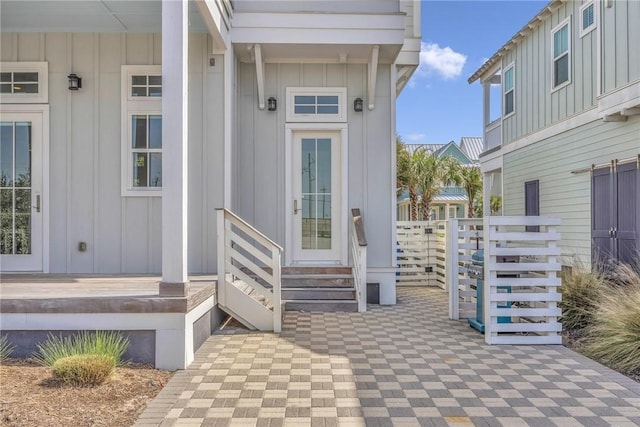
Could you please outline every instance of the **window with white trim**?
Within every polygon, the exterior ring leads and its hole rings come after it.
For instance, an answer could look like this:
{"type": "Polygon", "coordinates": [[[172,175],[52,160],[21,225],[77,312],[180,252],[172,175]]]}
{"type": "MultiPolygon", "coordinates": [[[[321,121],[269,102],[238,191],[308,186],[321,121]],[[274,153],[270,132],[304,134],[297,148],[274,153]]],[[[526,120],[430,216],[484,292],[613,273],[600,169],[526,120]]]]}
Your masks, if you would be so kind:
{"type": "Polygon", "coordinates": [[[286,88],[286,116],[288,122],[346,122],[346,88],[337,88],[312,87],[308,88],[286,88]]]}
{"type": "Polygon", "coordinates": [[[515,68],[513,62],[505,69],[504,74],[504,82],[503,86],[504,96],[504,116],[510,115],[514,113],[515,91],[515,82],[514,80],[515,76],[514,72],[515,68]]]}
{"type": "Polygon", "coordinates": [[[580,9],[580,17],[581,21],[580,30],[580,37],[584,36],[590,32],[595,29],[596,25],[595,10],[595,6],[593,1],[584,4],[580,9]]]}
{"type": "Polygon", "coordinates": [[[162,89],[161,66],[122,66],[122,196],[160,196],[162,187],[162,89]]]}
{"type": "Polygon", "coordinates": [[[555,28],[552,32],[553,52],[553,68],[552,72],[553,80],[553,89],[557,88],[570,82],[570,72],[571,68],[570,59],[570,23],[568,18],[555,28]]]}
{"type": "Polygon", "coordinates": [[[2,62],[0,65],[0,103],[48,103],[48,62],[2,62]]]}

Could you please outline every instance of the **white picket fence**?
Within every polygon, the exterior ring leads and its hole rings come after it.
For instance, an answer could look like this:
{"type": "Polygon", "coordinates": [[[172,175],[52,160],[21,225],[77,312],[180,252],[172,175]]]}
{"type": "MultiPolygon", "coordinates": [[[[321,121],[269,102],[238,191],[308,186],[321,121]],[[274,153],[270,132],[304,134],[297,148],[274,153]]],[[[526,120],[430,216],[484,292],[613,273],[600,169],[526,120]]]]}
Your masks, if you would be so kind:
{"type": "Polygon", "coordinates": [[[560,218],[524,216],[493,216],[484,219],[485,235],[484,309],[485,341],[489,344],[562,344],[562,326],[558,319],[561,315],[561,310],[558,305],[562,298],[557,288],[562,284],[558,274],[561,270],[561,264],[557,261],[561,251],[557,245],[561,237],[557,230],[560,223],[560,218]],[[539,226],[539,231],[526,231],[526,227],[539,226]]]}
{"type": "Polygon", "coordinates": [[[446,289],[449,294],[449,317],[454,320],[472,318],[476,317],[476,279],[469,276],[468,264],[472,263],[472,255],[484,247],[483,238],[483,219],[450,219],[447,224],[446,229],[447,244],[446,261],[446,289]]]}
{"type": "Polygon", "coordinates": [[[445,246],[444,221],[397,221],[397,258],[398,272],[396,276],[396,285],[419,286],[438,286],[444,288],[445,278],[445,246]]]}

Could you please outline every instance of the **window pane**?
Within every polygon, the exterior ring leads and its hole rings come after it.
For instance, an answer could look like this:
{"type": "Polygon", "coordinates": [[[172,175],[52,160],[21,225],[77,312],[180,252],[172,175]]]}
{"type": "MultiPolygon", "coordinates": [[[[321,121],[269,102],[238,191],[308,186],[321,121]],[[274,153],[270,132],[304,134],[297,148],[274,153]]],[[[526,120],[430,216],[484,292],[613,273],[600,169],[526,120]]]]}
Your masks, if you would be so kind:
{"type": "Polygon", "coordinates": [[[145,87],[134,87],[136,86],[132,87],[132,96],[136,97],[140,96],[142,97],[146,97],[147,95],[147,88],[145,87]]]}
{"type": "Polygon", "coordinates": [[[143,115],[133,115],[132,118],[132,148],[147,148],[147,116],[143,115]]]}
{"type": "Polygon", "coordinates": [[[514,96],[513,89],[505,94],[505,115],[508,114],[512,113],[514,110],[514,104],[513,102],[514,98],[513,94],[514,96]]]}
{"type": "Polygon", "coordinates": [[[13,198],[14,190],[10,189],[2,189],[0,192],[0,254],[13,254],[13,198]]]}
{"type": "Polygon", "coordinates": [[[148,92],[150,97],[158,97],[162,96],[162,88],[160,87],[148,87],[149,91],[148,92]]]}
{"type": "Polygon", "coordinates": [[[316,169],[317,177],[317,184],[315,192],[320,193],[324,193],[331,194],[331,139],[327,138],[317,139],[317,165],[316,169]]]}
{"type": "Polygon", "coordinates": [[[14,82],[38,82],[38,73],[36,72],[15,72],[14,75],[14,82]]]}
{"type": "Polygon", "coordinates": [[[132,78],[131,84],[134,85],[140,85],[144,86],[147,85],[147,76],[141,75],[133,75],[132,78]]]}
{"type": "Polygon", "coordinates": [[[338,96],[318,96],[317,99],[317,103],[320,104],[332,104],[337,105],[338,103],[338,96]]]}
{"type": "Polygon", "coordinates": [[[508,91],[513,88],[513,68],[509,68],[505,73],[505,92],[508,91]]]}
{"type": "Polygon", "coordinates": [[[315,106],[302,106],[296,105],[294,110],[295,114],[315,114],[315,106]]]}
{"type": "Polygon", "coordinates": [[[317,229],[316,227],[317,223],[316,216],[316,196],[302,196],[302,207],[301,230],[301,243],[302,249],[317,249],[316,234],[317,229]]]}
{"type": "Polygon", "coordinates": [[[30,172],[31,136],[31,123],[27,122],[15,122],[15,171],[16,187],[30,187],[31,184],[30,179],[30,172]]]}
{"type": "Polygon", "coordinates": [[[331,249],[331,221],[332,223],[331,214],[331,196],[327,195],[319,195],[317,198],[317,226],[316,224],[317,232],[317,243],[316,245],[317,249],[331,249]]]}
{"type": "Polygon", "coordinates": [[[14,238],[15,244],[15,254],[31,254],[31,190],[27,189],[16,189],[15,194],[15,234],[14,238]]]}
{"type": "Polygon", "coordinates": [[[147,163],[147,153],[133,153],[133,187],[147,187],[147,170],[148,172],[147,163]]]}
{"type": "Polygon", "coordinates": [[[151,85],[161,86],[162,84],[162,80],[161,76],[148,76],[148,84],[151,85]]]}
{"type": "Polygon", "coordinates": [[[316,176],[315,139],[309,138],[303,138],[301,144],[301,189],[302,193],[316,193],[316,176]]]}
{"type": "Polygon", "coordinates": [[[317,113],[320,114],[338,114],[338,106],[334,106],[320,105],[317,108],[317,113]]]}
{"type": "Polygon", "coordinates": [[[0,125],[0,186],[5,187],[13,186],[13,122],[2,122],[0,125]]]}
{"type": "Polygon", "coordinates": [[[557,57],[568,50],[568,23],[555,33],[554,34],[554,57],[557,57]]]}
{"type": "Polygon", "coordinates": [[[12,93],[11,89],[12,85],[10,84],[0,84],[0,93],[12,93]]]}
{"type": "Polygon", "coordinates": [[[568,54],[565,54],[554,62],[554,86],[557,86],[569,80],[568,54]]]}
{"type": "Polygon", "coordinates": [[[156,149],[162,148],[162,120],[160,115],[149,115],[149,148],[156,149]]]}
{"type": "Polygon", "coordinates": [[[316,97],[314,96],[295,96],[294,99],[294,104],[298,105],[299,104],[316,104],[316,97]]]}
{"type": "Polygon", "coordinates": [[[0,75],[0,82],[11,82],[11,73],[9,72],[1,72],[0,75]]]}
{"type": "Polygon", "coordinates": [[[27,84],[19,83],[21,84],[16,83],[13,87],[13,92],[16,93],[38,93],[38,84],[27,84]]]}
{"type": "Polygon", "coordinates": [[[582,26],[583,30],[587,28],[593,24],[594,20],[593,9],[594,11],[594,6],[592,3],[591,5],[584,9],[582,14],[583,24],[582,26]]]}
{"type": "Polygon", "coordinates": [[[162,153],[150,153],[150,162],[149,183],[149,187],[162,187],[162,153]]]}

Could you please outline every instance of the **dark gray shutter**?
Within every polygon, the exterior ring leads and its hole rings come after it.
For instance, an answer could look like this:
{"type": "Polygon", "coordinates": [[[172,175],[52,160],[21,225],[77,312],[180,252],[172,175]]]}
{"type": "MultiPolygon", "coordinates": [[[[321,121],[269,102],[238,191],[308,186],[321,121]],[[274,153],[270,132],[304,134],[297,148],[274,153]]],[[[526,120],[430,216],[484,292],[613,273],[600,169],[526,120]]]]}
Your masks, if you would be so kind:
{"type": "MultiPolygon", "coordinates": [[[[539,216],[539,179],[538,180],[525,182],[525,216],[539,216]]],[[[526,226],[525,229],[528,232],[539,232],[539,226],[526,226]]]]}
{"type": "Polygon", "coordinates": [[[613,175],[609,167],[592,170],[592,177],[592,262],[595,266],[599,266],[609,258],[616,258],[612,230],[614,222],[615,202],[616,196],[613,184],[613,175]]]}
{"type": "Polygon", "coordinates": [[[617,192],[617,215],[614,235],[617,246],[617,257],[619,261],[627,263],[634,261],[638,262],[638,258],[640,247],[640,171],[636,162],[620,164],[616,169],[617,192]]]}

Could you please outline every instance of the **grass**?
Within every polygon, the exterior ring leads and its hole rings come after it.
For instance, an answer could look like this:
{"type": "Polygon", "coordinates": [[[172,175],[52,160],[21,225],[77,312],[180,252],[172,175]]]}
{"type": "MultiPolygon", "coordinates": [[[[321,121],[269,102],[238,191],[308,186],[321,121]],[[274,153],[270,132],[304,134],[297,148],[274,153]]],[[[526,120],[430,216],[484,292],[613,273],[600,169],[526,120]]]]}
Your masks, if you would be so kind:
{"type": "Polygon", "coordinates": [[[64,357],[55,361],[52,367],[52,372],[55,379],[73,385],[98,385],[103,383],[112,373],[115,369],[116,365],[112,357],[108,355],[94,354],[84,354],[64,357]]]}
{"type": "Polygon", "coordinates": [[[562,314],[561,321],[565,330],[572,332],[579,332],[584,330],[593,323],[593,319],[597,308],[597,303],[600,299],[600,295],[604,289],[603,277],[597,273],[588,271],[587,269],[580,266],[576,266],[568,273],[562,275],[562,284],[560,290],[562,294],[562,300],[559,304],[562,310],[562,314]]]}
{"type": "Polygon", "coordinates": [[[8,341],[6,334],[5,336],[0,337],[0,363],[3,363],[11,354],[15,348],[15,346],[11,345],[8,341]]]}

